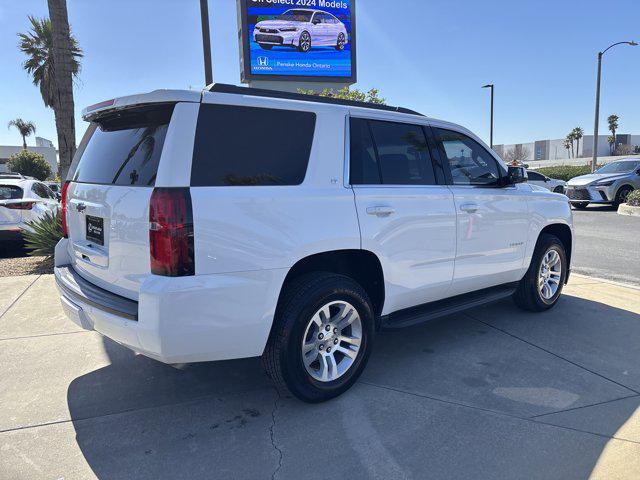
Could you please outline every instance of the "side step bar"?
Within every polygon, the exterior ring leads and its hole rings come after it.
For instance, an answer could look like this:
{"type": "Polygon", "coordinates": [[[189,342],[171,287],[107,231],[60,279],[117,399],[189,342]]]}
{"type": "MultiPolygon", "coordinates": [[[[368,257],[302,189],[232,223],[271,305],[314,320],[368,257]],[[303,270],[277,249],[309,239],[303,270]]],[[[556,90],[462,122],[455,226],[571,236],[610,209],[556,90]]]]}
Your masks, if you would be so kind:
{"type": "Polygon", "coordinates": [[[517,289],[518,283],[516,282],[489,288],[421,305],[402,310],[386,315],[381,318],[381,325],[383,329],[397,329],[411,326],[423,323],[438,318],[500,300],[511,296],[517,289]]]}

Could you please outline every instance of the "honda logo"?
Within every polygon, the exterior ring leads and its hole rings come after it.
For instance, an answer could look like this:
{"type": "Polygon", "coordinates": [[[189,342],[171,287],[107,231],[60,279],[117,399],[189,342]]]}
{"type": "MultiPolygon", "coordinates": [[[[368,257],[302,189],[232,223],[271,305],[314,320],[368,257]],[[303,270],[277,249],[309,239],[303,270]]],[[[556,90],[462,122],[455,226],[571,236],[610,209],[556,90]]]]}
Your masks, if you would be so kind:
{"type": "Polygon", "coordinates": [[[263,56],[257,58],[258,64],[260,66],[268,66],[269,62],[269,61],[268,57],[263,56]]]}

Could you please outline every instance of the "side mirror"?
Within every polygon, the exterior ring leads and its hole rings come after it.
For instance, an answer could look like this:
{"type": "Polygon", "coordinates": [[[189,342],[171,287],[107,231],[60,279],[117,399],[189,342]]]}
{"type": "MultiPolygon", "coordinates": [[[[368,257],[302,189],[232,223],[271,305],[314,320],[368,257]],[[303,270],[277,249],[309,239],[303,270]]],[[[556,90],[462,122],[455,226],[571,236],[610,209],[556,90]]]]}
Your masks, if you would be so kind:
{"type": "Polygon", "coordinates": [[[546,183],[550,181],[550,178],[549,177],[545,177],[545,181],[544,179],[545,183],[546,183]]]}
{"type": "Polygon", "coordinates": [[[508,174],[505,180],[506,186],[514,185],[520,183],[524,183],[528,181],[528,176],[527,172],[525,168],[521,166],[508,166],[508,174]]]}

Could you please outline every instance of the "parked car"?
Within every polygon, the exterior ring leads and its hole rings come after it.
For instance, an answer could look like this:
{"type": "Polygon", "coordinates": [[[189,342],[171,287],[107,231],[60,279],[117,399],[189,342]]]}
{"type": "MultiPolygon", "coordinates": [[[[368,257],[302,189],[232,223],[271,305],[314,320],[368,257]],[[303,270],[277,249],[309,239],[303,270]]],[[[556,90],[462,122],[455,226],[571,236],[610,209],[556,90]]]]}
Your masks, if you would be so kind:
{"type": "Polygon", "coordinates": [[[591,174],[581,176],[570,179],[566,188],[566,194],[569,198],[572,206],[578,209],[584,209],[590,204],[611,204],[616,206],[625,202],[628,195],[635,189],[640,188],[640,159],[629,158],[607,164],[591,174]]]}
{"type": "Polygon", "coordinates": [[[59,207],[59,203],[54,193],[44,183],[21,176],[17,177],[3,174],[0,178],[0,241],[21,241],[24,232],[27,228],[27,222],[41,218],[47,212],[56,211],[59,207]]]}
{"type": "Polygon", "coordinates": [[[528,178],[528,183],[536,185],[547,189],[555,193],[564,193],[564,190],[566,183],[565,181],[557,179],[553,179],[537,172],[532,170],[527,170],[528,178]]]}
{"type": "Polygon", "coordinates": [[[60,182],[52,181],[48,181],[44,182],[55,194],[58,199],[61,199],[61,186],[60,182]]]}
{"type": "Polygon", "coordinates": [[[84,110],[84,118],[91,123],[80,145],[63,188],[64,237],[56,247],[55,274],[65,312],[81,328],[95,330],[140,353],[166,363],[185,363],[261,356],[269,377],[304,401],[319,402],[339,395],[354,383],[366,365],[377,329],[412,325],[512,295],[519,307],[538,312],[554,307],[569,276],[572,247],[572,214],[567,198],[528,185],[523,167],[508,168],[479,138],[465,128],[400,108],[217,84],[201,92],[168,90],[120,98],[84,110]]]}
{"type": "Polygon", "coordinates": [[[348,33],[345,25],[332,14],[324,11],[309,9],[289,9],[275,19],[258,22],[255,26],[253,33],[254,40],[262,49],[270,50],[275,46],[285,46],[297,48],[299,52],[306,53],[313,47],[324,46],[331,46],[340,51],[348,44],[348,33]]]}

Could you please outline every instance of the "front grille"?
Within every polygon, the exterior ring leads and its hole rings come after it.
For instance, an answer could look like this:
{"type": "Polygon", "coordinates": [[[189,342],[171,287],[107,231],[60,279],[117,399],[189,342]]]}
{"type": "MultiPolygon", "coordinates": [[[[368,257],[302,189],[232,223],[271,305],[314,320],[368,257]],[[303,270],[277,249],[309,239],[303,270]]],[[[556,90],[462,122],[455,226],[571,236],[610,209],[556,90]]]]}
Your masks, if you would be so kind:
{"type": "Polygon", "coordinates": [[[566,190],[566,195],[567,195],[569,199],[576,200],[590,200],[591,198],[589,193],[587,189],[582,188],[576,189],[572,189],[570,188],[566,190]]]}
{"type": "Polygon", "coordinates": [[[283,37],[274,35],[270,35],[258,34],[256,36],[256,41],[258,42],[271,43],[275,43],[282,44],[283,42],[283,37]]]}
{"type": "Polygon", "coordinates": [[[280,32],[276,29],[260,28],[259,31],[263,33],[274,34],[276,34],[280,32]]]}

